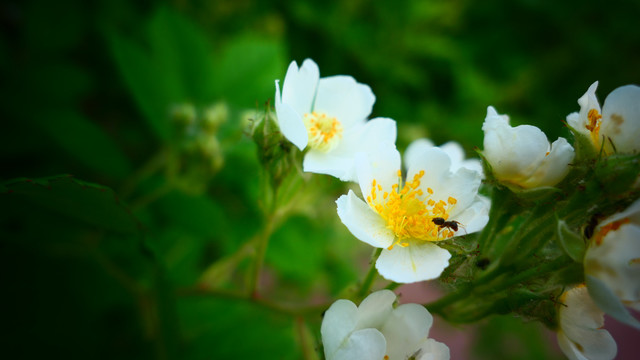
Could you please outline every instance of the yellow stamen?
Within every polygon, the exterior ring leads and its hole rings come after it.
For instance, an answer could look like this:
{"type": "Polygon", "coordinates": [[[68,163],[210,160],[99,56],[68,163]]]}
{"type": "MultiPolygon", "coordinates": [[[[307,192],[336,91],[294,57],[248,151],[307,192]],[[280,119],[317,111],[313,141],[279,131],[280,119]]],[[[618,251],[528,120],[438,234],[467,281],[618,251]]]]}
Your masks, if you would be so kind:
{"type": "Polygon", "coordinates": [[[425,174],[424,170],[414,175],[412,179],[403,185],[400,171],[395,172],[399,177],[398,183],[391,185],[391,191],[386,191],[376,179],[371,182],[371,192],[367,197],[367,202],[385,221],[387,228],[393,231],[395,238],[394,243],[388,247],[389,251],[397,245],[403,247],[410,246],[413,241],[437,241],[455,236],[455,232],[449,229],[444,229],[435,224],[432,220],[436,217],[449,218],[449,212],[457,202],[456,198],[450,197],[445,200],[435,200],[430,198],[433,194],[432,188],[426,188],[427,196],[421,187],[421,181],[425,174]],[[379,191],[382,196],[377,196],[379,191]]]}
{"type": "Polygon", "coordinates": [[[335,148],[339,143],[342,137],[343,129],[342,124],[334,117],[329,117],[324,113],[320,113],[313,111],[315,112],[304,114],[303,121],[308,133],[309,141],[309,146],[313,149],[324,152],[328,152],[335,148]]]}
{"type": "Polygon", "coordinates": [[[584,126],[590,131],[592,140],[594,144],[598,145],[600,140],[599,137],[599,133],[601,122],[602,117],[596,109],[590,109],[587,116],[588,120],[588,124],[584,126]]]}

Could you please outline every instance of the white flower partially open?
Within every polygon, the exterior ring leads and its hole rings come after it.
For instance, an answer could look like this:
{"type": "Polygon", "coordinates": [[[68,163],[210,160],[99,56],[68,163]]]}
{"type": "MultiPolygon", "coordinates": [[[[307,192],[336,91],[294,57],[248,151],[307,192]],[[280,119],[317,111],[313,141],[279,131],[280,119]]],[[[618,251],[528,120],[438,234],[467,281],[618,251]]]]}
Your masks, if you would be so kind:
{"type": "Polygon", "coordinates": [[[396,142],[396,122],[387,118],[378,118],[366,121],[371,113],[375,98],[369,86],[356,82],[353,77],[343,75],[320,78],[318,66],[310,59],[306,59],[299,69],[295,61],[291,62],[286,74],[281,94],[278,79],[276,83],[275,106],[279,125],[283,135],[301,150],[310,147],[303,161],[304,171],[331,175],[346,181],[355,180],[354,157],[357,152],[369,152],[376,148],[378,142],[396,142]]]}
{"type": "Polygon", "coordinates": [[[361,153],[356,156],[357,175],[361,191],[366,201],[361,200],[351,191],[337,200],[338,215],[353,235],[362,241],[383,250],[376,263],[376,267],[381,275],[387,279],[400,283],[410,283],[437,278],[448,265],[449,252],[433,243],[458,235],[480,231],[488,221],[489,201],[477,194],[482,179],[478,172],[462,168],[452,173],[452,163],[447,153],[436,147],[422,149],[422,153],[407,158],[407,176],[404,182],[402,177],[400,155],[392,143],[380,146],[379,152],[370,156],[361,153]]]}
{"type": "Polygon", "coordinates": [[[405,360],[412,356],[416,359],[443,360],[449,359],[449,350],[446,345],[428,338],[429,330],[433,322],[433,317],[424,307],[417,304],[403,304],[394,309],[393,304],[397,298],[391,290],[382,290],[373,293],[363,300],[358,308],[353,302],[346,300],[338,300],[326,311],[321,327],[321,332],[326,360],[350,360],[355,359],[370,360],[405,360]]]}
{"type": "Polygon", "coordinates": [[[578,132],[589,137],[596,150],[604,149],[605,153],[610,154],[615,150],[622,153],[631,153],[640,151],[640,87],[633,85],[628,85],[617,88],[608,95],[601,110],[595,93],[598,85],[597,80],[578,101],[581,111],[572,113],[567,116],[567,123],[578,132]]]}
{"type": "Polygon", "coordinates": [[[482,128],[485,134],[484,139],[484,149],[483,154],[492,167],[493,173],[496,178],[506,183],[528,189],[555,185],[563,179],[569,171],[569,164],[574,158],[574,148],[563,138],[559,138],[550,145],[545,134],[537,127],[529,125],[522,125],[515,127],[510,127],[508,115],[499,115],[494,108],[490,106],[482,128]]]}
{"type": "Polygon", "coordinates": [[[584,285],[581,285],[564,292],[560,299],[558,311],[559,328],[557,332],[558,344],[567,357],[572,360],[609,360],[614,358],[617,352],[617,347],[615,341],[607,330],[602,329],[604,322],[604,314],[594,303],[584,285]]]}
{"type": "Polygon", "coordinates": [[[586,282],[592,297],[600,308],[618,320],[640,329],[640,321],[633,317],[625,307],[626,306],[640,311],[640,199],[637,200],[623,212],[612,215],[601,223],[596,229],[586,252],[584,262],[586,282]]]}

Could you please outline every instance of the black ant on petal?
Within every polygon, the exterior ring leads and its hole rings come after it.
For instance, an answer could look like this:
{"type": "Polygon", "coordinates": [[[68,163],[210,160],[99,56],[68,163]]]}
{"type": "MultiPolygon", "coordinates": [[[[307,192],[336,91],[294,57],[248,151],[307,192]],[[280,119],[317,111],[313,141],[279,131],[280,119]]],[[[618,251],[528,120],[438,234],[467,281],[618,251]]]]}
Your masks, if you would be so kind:
{"type": "Polygon", "coordinates": [[[431,220],[434,224],[439,226],[438,230],[440,230],[444,228],[446,228],[450,229],[454,231],[458,231],[458,225],[461,225],[461,223],[455,220],[447,221],[444,218],[440,217],[436,217],[431,220]]]}

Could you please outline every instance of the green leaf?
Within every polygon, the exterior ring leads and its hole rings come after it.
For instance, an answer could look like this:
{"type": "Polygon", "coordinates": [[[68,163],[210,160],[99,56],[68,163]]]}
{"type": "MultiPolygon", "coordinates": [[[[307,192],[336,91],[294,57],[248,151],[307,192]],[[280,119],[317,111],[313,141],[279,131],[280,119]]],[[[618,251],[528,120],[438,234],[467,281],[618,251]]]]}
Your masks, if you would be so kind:
{"type": "Polygon", "coordinates": [[[274,267],[286,278],[296,280],[307,287],[313,284],[313,280],[318,277],[322,270],[323,260],[326,250],[326,240],[330,231],[321,228],[305,217],[296,216],[291,218],[277,231],[273,235],[267,253],[266,262],[274,267]]]}
{"type": "Polygon", "coordinates": [[[273,97],[275,92],[275,80],[282,77],[285,66],[283,45],[275,41],[251,37],[241,37],[231,41],[222,54],[216,66],[216,86],[217,92],[232,104],[246,108],[254,108],[256,104],[261,104],[268,99],[273,97]]]}
{"type": "Polygon", "coordinates": [[[162,73],[167,69],[162,69],[155,63],[151,61],[151,57],[138,46],[124,37],[112,32],[107,34],[107,36],[112,54],[125,83],[134,99],[140,111],[151,128],[159,138],[166,141],[170,136],[170,124],[168,120],[169,106],[175,101],[182,101],[172,97],[172,91],[162,73]]]}
{"type": "Polygon", "coordinates": [[[212,50],[207,36],[197,26],[177,12],[165,7],[161,7],[156,12],[148,25],[149,39],[152,47],[153,61],[159,63],[159,68],[163,70],[163,74],[174,93],[175,101],[195,101],[201,104],[209,104],[215,100],[212,50]]]}
{"type": "Polygon", "coordinates": [[[33,179],[22,178],[7,181],[0,186],[0,190],[3,200],[19,202],[27,201],[74,219],[108,230],[124,233],[138,233],[140,229],[140,224],[131,212],[119,199],[112,189],[107,187],[75,179],[68,175],[62,175],[45,178],[33,179]]]}
{"type": "Polygon", "coordinates": [[[0,258],[2,282],[8,295],[3,297],[2,306],[11,309],[3,319],[2,328],[6,334],[3,352],[33,358],[69,356],[69,349],[73,349],[72,358],[87,358],[99,353],[108,358],[143,359],[155,357],[172,358],[179,337],[175,320],[174,290],[163,280],[162,272],[154,255],[144,243],[136,222],[108,188],[65,177],[59,176],[32,180],[16,179],[0,184],[0,258]],[[123,226],[129,220],[131,229],[123,226]],[[122,215],[125,219],[114,223],[122,215]],[[41,344],[34,348],[33,343],[41,344]]]}
{"type": "Polygon", "coordinates": [[[568,255],[575,261],[582,264],[585,255],[586,247],[585,243],[581,236],[570,229],[564,220],[559,220],[557,224],[557,232],[559,241],[561,246],[567,255],[568,255]]]}
{"type": "Polygon", "coordinates": [[[128,159],[115,143],[102,129],[80,114],[73,111],[54,111],[39,115],[40,123],[52,138],[72,156],[76,158],[89,168],[101,173],[110,175],[121,180],[131,173],[132,167],[128,159]]]}
{"type": "Polygon", "coordinates": [[[149,50],[115,33],[107,33],[112,53],[123,77],[140,110],[160,139],[168,140],[170,133],[169,112],[171,106],[188,101],[192,101],[202,104],[208,104],[217,100],[215,90],[212,51],[206,35],[185,17],[167,7],[159,7],[147,24],[145,40],[149,43],[149,50]]]}
{"type": "Polygon", "coordinates": [[[291,319],[257,307],[249,303],[236,300],[224,300],[212,298],[184,298],[179,300],[178,307],[182,327],[185,331],[186,350],[184,359],[246,359],[255,358],[257,353],[261,359],[300,359],[296,346],[293,327],[291,319]]]}

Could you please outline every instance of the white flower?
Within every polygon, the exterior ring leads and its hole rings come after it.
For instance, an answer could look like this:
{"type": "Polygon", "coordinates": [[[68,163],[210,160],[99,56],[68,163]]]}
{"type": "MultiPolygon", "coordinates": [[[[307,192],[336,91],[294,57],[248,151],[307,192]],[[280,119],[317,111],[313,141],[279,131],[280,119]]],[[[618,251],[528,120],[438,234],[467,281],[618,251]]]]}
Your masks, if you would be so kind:
{"type": "MultiPolygon", "coordinates": [[[[483,169],[481,161],[475,158],[469,159],[465,159],[465,153],[463,147],[456,142],[450,141],[438,147],[441,149],[450,157],[452,163],[451,166],[451,170],[455,171],[463,167],[477,172],[481,174],[484,179],[483,169]]],[[[419,156],[424,150],[435,146],[432,141],[422,138],[424,139],[418,139],[412,142],[407,148],[404,154],[405,163],[414,163],[413,156],[419,156]]]]}
{"type": "Polygon", "coordinates": [[[595,303],[604,311],[620,321],[640,329],[640,321],[634,318],[624,306],[627,306],[640,311],[640,199],[637,200],[623,212],[612,215],[601,223],[596,229],[586,252],[584,262],[586,283],[595,303]]]}
{"type": "Polygon", "coordinates": [[[321,332],[326,360],[361,360],[405,360],[412,356],[416,359],[443,360],[449,359],[449,350],[446,345],[428,338],[429,330],[433,322],[433,317],[424,307],[417,304],[403,304],[394,309],[392,305],[397,298],[391,290],[382,290],[373,293],[363,300],[358,308],[353,302],[346,300],[338,300],[326,311],[321,328],[321,332]]]}
{"type": "Polygon", "coordinates": [[[560,299],[561,303],[558,308],[559,329],[557,333],[558,344],[567,357],[572,360],[609,360],[614,358],[617,352],[617,347],[615,341],[607,330],[602,329],[604,322],[604,314],[593,302],[585,286],[581,285],[564,292],[560,299]]]}
{"type": "Polygon", "coordinates": [[[631,153],[640,151],[640,87],[633,85],[619,87],[610,93],[605,100],[602,110],[595,94],[599,82],[595,81],[578,101],[580,112],[575,112],[567,116],[567,123],[577,131],[591,139],[594,148],[598,150],[603,146],[605,152],[609,154],[614,152],[614,146],[616,151],[623,153],[631,153]],[[612,144],[607,139],[611,139],[612,144]]]}
{"type": "Polygon", "coordinates": [[[290,65],[286,74],[281,95],[278,79],[276,83],[275,106],[280,128],[285,137],[301,150],[310,147],[303,161],[304,171],[331,175],[346,181],[355,180],[354,157],[357,152],[369,152],[376,148],[378,142],[396,142],[396,122],[387,118],[378,118],[366,121],[372,110],[375,97],[368,85],[357,83],[353,77],[343,75],[320,78],[317,65],[310,59],[306,59],[299,68],[294,60],[290,65]]]}
{"type": "Polygon", "coordinates": [[[572,146],[563,138],[559,138],[550,145],[545,134],[537,127],[529,125],[522,125],[515,127],[510,127],[508,115],[499,115],[494,108],[490,106],[487,112],[487,116],[482,128],[485,134],[484,139],[484,149],[483,154],[492,167],[493,175],[502,182],[528,189],[554,185],[561,181],[569,171],[569,164],[573,159],[575,154],[572,146]]]}
{"type": "Polygon", "coordinates": [[[400,155],[393,144],[381,145],[378,153],[368,156],[362,153],[357,155],[356,162],[358,181],[365,201],[361,200],[351,191],[337,200],[338,216],[356,238],[375,247],[384,248],[376,263],[377,270],[384,278],[400,283],[410,283],[437,278],[448,265],[450,253],[433,243],[453,236],[480,231],[488,221],[489,201],[477,194],[481,181],[480,173],[462,168],[452,173],[450,157],[438,147],[425,148],[421,154],[407,158],[407,181],[402,181],[400,155]]]}

